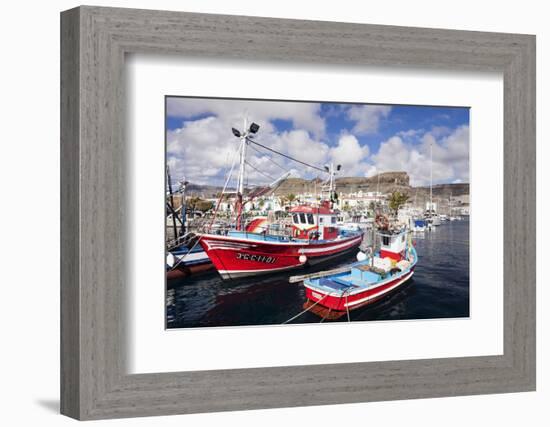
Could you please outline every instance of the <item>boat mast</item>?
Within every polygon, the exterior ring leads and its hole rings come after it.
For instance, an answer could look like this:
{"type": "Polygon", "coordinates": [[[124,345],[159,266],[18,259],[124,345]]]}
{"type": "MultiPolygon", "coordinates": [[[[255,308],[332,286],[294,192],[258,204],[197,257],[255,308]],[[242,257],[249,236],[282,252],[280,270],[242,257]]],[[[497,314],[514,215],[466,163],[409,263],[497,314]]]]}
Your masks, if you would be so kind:
{"type": "Polygon", "coordinates": [[[181,212],[181,232],[180,232],[182,236],[185,235],[186,229],[186,188],[188,183],[185,179],[185,176],[180,183],[181,205],[180,206],[181,212]]]}
{"type": "Polygon", "coordinates": [[[177,240],[178,238],[178,234],[176,222],[176,216],[174,204],[173,189],[172,191],[171,177],[169,167],[167,164],[166,168],[166,172],[168,188],[169,191],[170,205],[172,216],[174,239],[177,240]]]}
{"type": "Polygon", "coordinates": [[[246,114],[243,120],[243,131],[240,137],[241,141],[240,154],[240,166],[238,178],[237,200],[236,203],[237,213],[236,224],[236,228],[238,231],[242,231],[243,227],[242,217],[243,203],[244,183],[245,167],[247,139],[247,119],[246,114]]]}
{"type": "Polygon", "coordinates": [[[334,187],[334,165],[332,162],[330,165],[330,196],[331,200],[333,199],[334,187]]]}
{"type": "Polygon", "coordinates": [[[336,169],[335,170],[334,163],[330,163],[330,165],[329,166],[325,166],[325,170],[329,173],[330,177],[329,180],[329,198],[331,205],[331,209],[336,199],[335,182],[335,178],[336,172],[340,170],[341,166],[342,165],[337,165],[336,169]]]}

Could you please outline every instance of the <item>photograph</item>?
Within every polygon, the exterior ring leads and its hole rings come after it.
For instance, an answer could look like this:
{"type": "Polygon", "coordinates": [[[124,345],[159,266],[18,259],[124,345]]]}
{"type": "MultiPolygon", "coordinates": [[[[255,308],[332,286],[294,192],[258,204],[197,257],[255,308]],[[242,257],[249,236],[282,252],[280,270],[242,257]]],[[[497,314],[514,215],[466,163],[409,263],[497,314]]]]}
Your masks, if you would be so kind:
{"type": "Polygon", "coordinates": [[[166,254],[166,329],[302,324],[307,323],[461,318],[470,316],[470,242],[469,133],[470,109],[466,106],[436,106],[254,99],[215,98],[169,95],[165,97],[166,208],[165,228],[166,254]]]}

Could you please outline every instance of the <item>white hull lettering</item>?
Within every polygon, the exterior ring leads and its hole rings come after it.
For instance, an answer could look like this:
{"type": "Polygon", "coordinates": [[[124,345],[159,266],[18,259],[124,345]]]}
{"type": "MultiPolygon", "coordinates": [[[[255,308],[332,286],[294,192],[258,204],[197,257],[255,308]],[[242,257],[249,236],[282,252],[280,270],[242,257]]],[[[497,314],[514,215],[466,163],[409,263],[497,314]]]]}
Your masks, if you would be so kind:
{"type": "Polygon", "coordinates": [[[264,263],[271,264],[275,263],[276,261],[276,257],[267,256],[261,255],[256,255],[252,254],[242,253],[238,252],[240,253],[237,253],[237,259],[241,260],[245,260],[264,263]]]}

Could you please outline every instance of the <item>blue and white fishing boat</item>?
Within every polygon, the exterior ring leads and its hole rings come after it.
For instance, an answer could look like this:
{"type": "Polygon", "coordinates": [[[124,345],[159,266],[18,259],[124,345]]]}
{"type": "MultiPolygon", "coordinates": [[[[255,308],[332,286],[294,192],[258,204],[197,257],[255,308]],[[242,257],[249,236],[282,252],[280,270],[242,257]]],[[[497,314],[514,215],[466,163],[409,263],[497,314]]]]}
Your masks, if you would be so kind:
{"type": "Polygon", "coordinates": [[[414,219],[413,222],[412,231],[417,232],[423,232],[426,230],[427,226],[426,220],[422,219],[414,219]]]}
{"type": "Polygon", "coordinates": [[[185,244],[181,244],[180,246],[173,248],[167,252],[166,259],[166,269],[167,279],[170,280],[188,276],[189,275],[207,271],[215,268],[207,254],[200,245],[196,244],[190,248],[185,244]]]}

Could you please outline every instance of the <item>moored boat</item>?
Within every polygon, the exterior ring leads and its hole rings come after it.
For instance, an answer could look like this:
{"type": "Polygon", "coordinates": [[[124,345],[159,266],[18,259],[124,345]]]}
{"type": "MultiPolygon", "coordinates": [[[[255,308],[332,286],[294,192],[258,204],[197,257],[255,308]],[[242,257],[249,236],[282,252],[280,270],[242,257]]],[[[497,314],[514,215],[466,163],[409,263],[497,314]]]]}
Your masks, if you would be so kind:
{"type": "Polygon", "coordinates": [[[427,225],[426,220],[422,219],[415,219],[414,218],[413,223],[412,231],[419,232],[424,232],[426,229],[427,225]]]}
{"type": "MultiPolygon", "coordinates": [[[[273,150],[251,139],[259,129],[259,125],[253,123],[249,126],[245,118],[243,131],[232,129],[234,135],[240,139],[240,163],[235,203],[236,221],[235,228],[221,234],[204,233],[199,235],[199,242],[202,247],[223,279],[231,279],[279,272],[316,264],[344,255],[357,248],[362,242],[363,232],[359,230],[354,232],[338,229],[337,224],[337,214],[331,207],[335,198],[334,185],[334,177],[341,166],[330,165],[322,169],[285,155],[288,158],[328,174],[328,199],[315,204],[298,206],[290,210],[292,221],[288,228],[281,228],[281,224],[272,224],[265,218],[255,218],[245,225],[243,206],[254,197],[248,194],[248,201],[244,201],[244,192],[246,152],[248,144],[255,144],[266,149],[273,150]]],[[[271,184],[272,189],[282,179],[271,184]]]]}
{"type": "Polygon", "coordinates": [[[380,250],[363,260],[355,263],[346,268],[327,274],[321,274],[305,279],[303,283],[305,287],[307,301],[303,307],[325,318],[334,319],[342,316],[349,312],[378,300],[407,282],[412,277],[417,260],[417,254],[411,239],[407,237],[407,228],[398,232],[383,231],[378,234],[381,241],[380,250]]]}
{"type": "Polygon", "coordinates": [[[199,273],[205,272],[213,269],[214,267],[210,259],[200,245],[192,244],[191,249],[185,244],[176,247],[167,252],[166,261],[166,276],[168,280],[176,279],[199,273]]]}
{"type": "Polygon", "coordinates": [[[269,225],[266,225],[262,232],[258,232],[258,226],[256,221],[244,231],[231,230],[225,235],[205,234],[201,235],[200,243],[223,279],[231,279],[248,276],[278,272],[306,266],[311,266],[348,253],[358,248],[362,241],[363,231],[352,232],[339,229],[335,226],[336,213],[326,206],[300,206],[292,209],[292,223],[290,234],[271,234],[269,225]],[[250,227],[257,232],[249,232],[250,227]]]}

